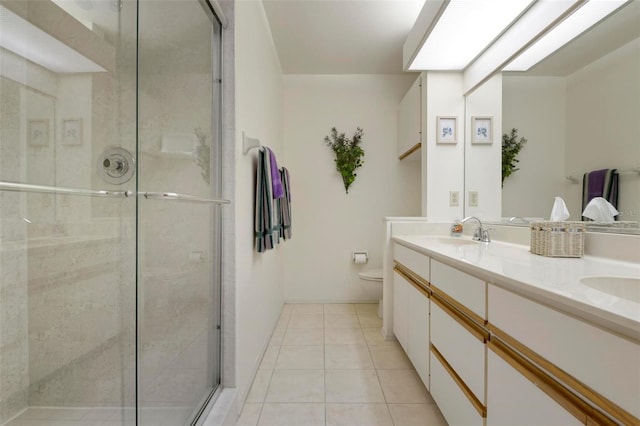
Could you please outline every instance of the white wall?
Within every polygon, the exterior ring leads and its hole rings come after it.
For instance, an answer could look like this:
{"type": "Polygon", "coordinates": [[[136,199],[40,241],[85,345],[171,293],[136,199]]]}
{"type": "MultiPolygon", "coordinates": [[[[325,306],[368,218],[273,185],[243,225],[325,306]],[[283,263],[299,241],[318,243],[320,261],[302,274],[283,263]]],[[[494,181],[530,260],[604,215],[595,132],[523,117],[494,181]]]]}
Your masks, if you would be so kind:
{"type": "MultiPolygon", "coordinates": [[[[567,128],[566,163],[567,171],[580,176],[587,171],[605,168],[627,169],[640,166],[640,37],[568,77],[567,82],[567,128]]],[[[636,174],[620,174],[618,209],[621,213],[618,220],[640,220],[640,177],[636,174]]],[[[576,210],[581,208],[581,184],[572,186],[569,201],[570,209],[576,210]]]]}
{"type": "Polygon", "coordinates": [[[502,207],[501,174],[501,139],[502,117],[502,75],[496,75],[466,97],[465,124],[465,216],[475,216],[482,219],[500,219],[502,207]],[[492,144],[472,144],[472,118],[474,117],[492,117],[492,144]],[[478,206],[469,206],[469,191],[474,191],[478,193],[478,206]]]}
{"type": "Polygon", "coordinates": [[[431,220],[439,220],[452,221],[457,218],[461,220],[463,212],[462,201],[456,206],[449,206],[449,191],[459,191],[461,201],[464,188],[464,130],[465,100],[463,96],[463,84],[462,73],[429,72],[423,74],[423,116],[422,155],[423,170],[422,181],[422,215],[427,217],[431,220]],[[457,116],[457,144],[437,144],[436,139],[436,124],[438,116],[457,116]]]}
{"type": "Polygon", "coordinates": [[[242,153],[242,132],[261,140],[262,144],[271,147],[277,155],[283,152],[282,133],[282,76],[279,62],[261,1],[240,1],[235,3],[235,44],[236,90],[235,97],[236,107],[235,186],[236,290],[236,381],[240,403],[244,401],[263,352],[267,345],[280,313],[283,301],[282,279],[283,275],[283,258],[282,247],[260,254],[254,251],[253,221],[256,150],[245,156],[242,153]]]}
{"type": "MultiPolygon", "coordinates": [[[[503,100],[502,133],[510,133],[513,128],[517,129],[520,137],[525,137],[528,141],[517,157],[520,161],[518,165],[519,169],[505,180],[502,192],[502,216],[541,217],[548,218],[555,196],[560,196],[566,199],[568,184],[565,172],[565,136],[566,116],[565,112],[566,98],[566,79],[562,77],[537,77],[504,75],[503,80],[503,100]]],[[[579,213],[575,208],[570,211],[572,220],[579,220],[579,213]]]]}
{"type": "Polygon", "coordinates": [[[284,244],[286,263],[284,275],[286,301],[356,301],[373,300],[378,296],[359,280],[357,274],[361,269],[382,267],[382,253],[385,216],[415,216],[420,214],[420,162],[399,162],[397,154],[397,112],[400,102],[416,76],[352,75],[286,75],[284,79],[284,164],[291,174],[293,238],[284,244]],[[364,165],[356,171],[357,177],[347,195],[339,174],[335,169],[333,151],[322,141],[334,126],[351,136],[359,125],[363,130],[364,165]],[[370,262],[363,266],[352,264],[351,257],[352,250],[368,250],[370,262]]]}

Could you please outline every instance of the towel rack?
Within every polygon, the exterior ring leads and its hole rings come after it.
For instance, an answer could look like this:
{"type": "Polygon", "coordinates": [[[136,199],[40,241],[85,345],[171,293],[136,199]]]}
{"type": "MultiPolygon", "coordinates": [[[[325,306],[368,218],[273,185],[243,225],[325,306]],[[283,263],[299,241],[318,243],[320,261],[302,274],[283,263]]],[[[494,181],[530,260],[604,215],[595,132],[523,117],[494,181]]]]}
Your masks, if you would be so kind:
{"type": "Polygon", "coordinates": [[[259,148],[261,145],[259,139],[255,138],[247,137],[243,130],[242,136],[243,138],[243,155],[247,155],[250,150],[255,148],[259,148]]]}
{"type": "MultiPolygon", "coordinates": [[[[640,167],[634,167],[636,168],[622,169],[617,169],[617,173],[620,174],[638,174],[640,177],[640,167]]],[[[573,174],[565,177],[565,178],[573,183],[577,184],[582,182],[582,177],[577,177],[573,174]]]]}
{"type": "Polygon", "coordinates": [[[199,203],[218,204],[220,205],[225,204],[230,204],[230,200],[222,199],[212,199],[194,196],[192,195],[176,193],[166,192],[143,192],[138,194],[141,195],[148,199],[179,201],[195,202],[199,203]]]}
{"type": "Polygon", "coordinates": [[[75,188],[39,185],[28,184],[15,182],[0,181],[0,190],[5,191],[37,193],[63,195],[86,196],[91,197],[114,198],[125,198],[133,196],[134,192],[129,191],[96,190],[75,188]]]}

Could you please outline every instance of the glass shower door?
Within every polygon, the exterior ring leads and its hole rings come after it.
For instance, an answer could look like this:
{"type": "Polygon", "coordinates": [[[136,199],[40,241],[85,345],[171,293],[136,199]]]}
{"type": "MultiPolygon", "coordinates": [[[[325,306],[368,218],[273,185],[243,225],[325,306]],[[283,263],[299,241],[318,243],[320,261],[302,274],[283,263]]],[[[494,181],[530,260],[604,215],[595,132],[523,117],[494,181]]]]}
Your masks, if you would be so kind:
{"type": "Polygon", "coordinates": [[[106,149],[115,145],[135,153],[136,7],[127,2],[75,2],[66,0],[0,1],[0,425],[47,424],[84,425],[105,421],[120,425],[135,425],[136,286],[135,277],[135,178],[115,184],[106,182],[95,172],[106,149]]]}
{"type": "Polygon", "coordinates": [[[138,37],[138,186],[139,196],[138,217],[138,387],[139,423],[153,425],[180,425],[192,423],[219,383],[220,323],[220,247],[219,206],[213,201],[220,193],[219,164],[220,49],[221,27],[208,6],[197,0],[181,1],[140,1],[138,37]]]}

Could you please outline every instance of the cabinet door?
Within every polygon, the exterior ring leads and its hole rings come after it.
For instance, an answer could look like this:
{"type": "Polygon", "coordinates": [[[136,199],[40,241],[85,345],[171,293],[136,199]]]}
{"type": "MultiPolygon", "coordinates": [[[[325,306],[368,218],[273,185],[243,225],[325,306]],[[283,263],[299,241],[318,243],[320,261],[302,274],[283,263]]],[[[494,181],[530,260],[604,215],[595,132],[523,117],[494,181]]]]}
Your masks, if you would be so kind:
{"type": "Polygon", "coordinates": [[[430,392],[432,396],[449,425],[480,426],[484,425],[484,419],[469,401],[461,389],[435,355],[431,353],[431,376],[430,380],[431,384],[430,392]]]}
{"type": "Polygon", "coordinates": [[[396,272],[394,272],[393,293],[393,330],[397,339],[405,351],[408,352],[408,347],[407,343],[408,337],[408,321],[409,295],[408,295],[410,284],[400,275],[396,272]]]}
{"type": "Polygon", "coordinates": [[[429,299],[412,285],[409,289],[408,335],[408,356],[426,388],[429,390],[429,299]]]}
{"type": "Polygon", "coordinates": [[[488,355],[487,402],[487,426],[569,426],[582,424],[577,419],[501,358],[493,352],[489,350],[488,355]]]}
{"type": "MultiPolygon", "coordinates": [[[[415,146],[421,142],[421,77],[419,77],[409,90],[401,102],[398,117],[398,155],[401,157],[415,146]]],[[[421,156],[415,154],[406,158],[414,158],[419,159],[421,156]]]]}

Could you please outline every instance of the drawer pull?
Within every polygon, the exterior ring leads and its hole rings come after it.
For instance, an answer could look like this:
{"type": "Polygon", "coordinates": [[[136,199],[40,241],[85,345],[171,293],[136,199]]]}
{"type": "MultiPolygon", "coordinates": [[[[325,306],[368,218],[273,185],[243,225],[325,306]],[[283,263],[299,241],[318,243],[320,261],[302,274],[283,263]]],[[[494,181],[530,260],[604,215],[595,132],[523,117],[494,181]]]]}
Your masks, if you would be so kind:
{"type": "Polygon", "coordinates": [[[481,342],[486,343],[489,338],[489,332],[479,325],[475,323],[470,319],[461,314],[443,300],[441,299],[439,294],[433,292],[431,300],[452,318],[462,326],[481,342]]]}
{"type": "Polygon", "coordinates": [[[433,344],[430,344],[430,349],[433,354],[439,361],[470,402],[482,418],[486,418],[487,414],[487,409],[455,371],[433,344]]]}
{"type": "Polygon", "coordinates": [[[475,322],[479,324],[486,324],[486,320],[453,298],[437,287],[432,284],[429,284],[433,294],[439,296],[439,298],[467,316],[475,322]]]}
{"type": "Polygon", "coordinates": [[[431,296],[431,292],[429,288],[429,282],[417,276],[411,271],[407,268],[399,263],[396,262],[396,264],[393,269],[426,297],[428,298],[431,296]]]}
{"type": "MultiPolygon", "coordinates": [[[[490,348],[517,369],[522,371],[506,359],[495,348],[507,348],[501,352],[508,354],[514,354],[519,359],[546,377],[546,380],[551,381],[568,393],[574,395],[542,371],[546,371],[550,374],[604,411],[608,415],[627,425],[640,426],[640,420],[619,406],[544,358],[489,322],[487,326],[491,333],[489,344],[490,348]]],[[[580,399],[576,398],[589,420],[584,423],[590,425],[599,424],[603,425],[614,424],[609,418],[585,403],[580,399]]],[[[565,407],[560,401],[556,401],[565,407]]],[[[548,395],[555,399],[553,395],[548,395]]],[[[582,421],[581,417],[577,417],[582,421]]],[[[541,387],[543,391],[547,392],[541,387]]]]}

